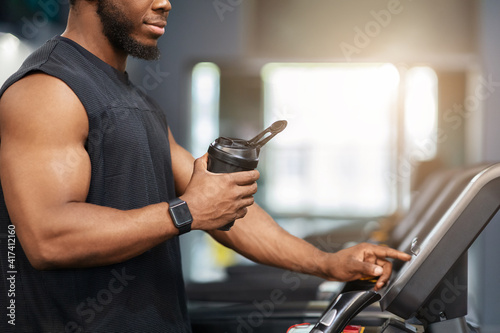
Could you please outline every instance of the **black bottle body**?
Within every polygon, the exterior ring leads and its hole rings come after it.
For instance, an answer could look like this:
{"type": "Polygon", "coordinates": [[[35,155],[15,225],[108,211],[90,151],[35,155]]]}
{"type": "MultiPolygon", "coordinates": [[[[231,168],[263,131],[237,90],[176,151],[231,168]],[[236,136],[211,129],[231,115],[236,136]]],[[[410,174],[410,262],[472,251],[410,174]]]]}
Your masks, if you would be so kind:
{"type": "MultiPolygon", "coordinates": [[[[254,170],[257,166],[259,159],[260,148],[264,145],[277,134],[281,132],[287,125],[286,120],[281,120],[275,122],[269,127],[250,140],[239,139],[224,137],[219,137],[209,146],[208,153],[208,171],[216,173],[229,173],[243,171],[249,171],[254,170]]],[[[223,227],[218,230],[228,231],[234,223],[234,220],[223,227]]]]}
{"type": "MultiPolygon", "coordinates": [[[[228,173],[253,170],[257,167],[260,149],[258,148],[246,145],[247,141],[246,140],[220,137],[211,144],[208,150],[208,171],[215,173],[228,173]]],[[[234,220],[217,230],[229,231],[234,224],[234,220]]]]}

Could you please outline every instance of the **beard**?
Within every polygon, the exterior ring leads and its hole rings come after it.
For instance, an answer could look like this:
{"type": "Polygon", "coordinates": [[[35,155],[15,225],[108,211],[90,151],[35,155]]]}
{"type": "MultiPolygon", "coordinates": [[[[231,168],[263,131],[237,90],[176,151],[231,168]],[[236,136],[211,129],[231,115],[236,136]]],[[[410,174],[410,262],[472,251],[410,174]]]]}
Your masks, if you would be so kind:
{"type": "Polygon", "coordinates": [[[107,0],[99,0],[97,10],[96,12],[100,18],[103,26],[103,33],[114,47],[119,50],[123,51],[127,54],[133,57],[146,60],[158,60],[160,57],[160,49],[156,46],[145,45],[139,42],[131,36],[134,25],[131,21],[127,19],[125,13],[111,4],[111,1],[107,0]]]}

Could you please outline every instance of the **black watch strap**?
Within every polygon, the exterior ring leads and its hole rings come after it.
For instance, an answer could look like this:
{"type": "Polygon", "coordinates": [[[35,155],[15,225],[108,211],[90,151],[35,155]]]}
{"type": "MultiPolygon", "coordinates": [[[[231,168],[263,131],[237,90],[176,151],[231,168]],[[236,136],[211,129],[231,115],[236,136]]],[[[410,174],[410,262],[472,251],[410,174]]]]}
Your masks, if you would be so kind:
{"type": "Polygon", "coordinates": [[[169,205],[169,212],[171,217],[174,224],[179,230],[179,235],[189,232],[191,230],[192,218],[190,211],[186,202],[179,198],[175,198],[168,201],[169,205]]]}

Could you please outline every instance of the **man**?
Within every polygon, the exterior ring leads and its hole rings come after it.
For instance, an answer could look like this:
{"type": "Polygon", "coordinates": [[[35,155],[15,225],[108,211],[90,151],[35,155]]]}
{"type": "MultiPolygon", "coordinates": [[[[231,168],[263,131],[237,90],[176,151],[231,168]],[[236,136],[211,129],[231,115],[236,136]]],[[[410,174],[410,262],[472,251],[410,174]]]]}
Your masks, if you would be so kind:
{"type": "MultiPolygon", "coordinates": [[[[74,0],[71,5],[67,27],[63,34],[50,40],[30,57],[16,74],[8,80],[0,92],[0,176],[3,196],[0,205],[1,229],[16,234],[15,257],[10,268],[2,267],[3,283],[2,297],[13,287],[15,293],[2,308],[15,306],[1,319],[3,332],[190,332],[179,254],[179,234],[195,229],[206,231],[219,242],[258,262],[315,275],[328,279],[345,281],[377,275],[376,290],[386,283],[392,271],[387,257],[409,260],[409,255],[388,248],[363,244],[332,254],[321,252],[306,242],[285,232],[253,200],[259,175],[257,171],[228,174],[213,174],[207,171],[207,156],[196,160],[175,142],[160,108],[129,81],[125,69],[128,55],[148,59],[158,58],[157,40],[163,33],[171,6],[168,0],[74,0]],[[228,232],[216,230],[236,218],[236,225],[228,232]]],[[[8,257],[2,252],[2,265],[8,257]]]]}

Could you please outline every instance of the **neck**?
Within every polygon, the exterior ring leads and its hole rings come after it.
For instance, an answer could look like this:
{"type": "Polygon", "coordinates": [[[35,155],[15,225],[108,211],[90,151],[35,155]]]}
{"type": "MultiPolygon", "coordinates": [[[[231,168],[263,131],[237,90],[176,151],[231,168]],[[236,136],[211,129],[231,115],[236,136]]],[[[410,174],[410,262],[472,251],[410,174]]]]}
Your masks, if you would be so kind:
{"type": "Polygon", "coordinates": [[[74,41],[102,60],[118,70],[124,72],[126,68],[127,58],[128,55],[124,52],[115,48],[103,33],[103,29],[101,21],[96,12],[96,2],[78,1],[76,5],[71,7],[68,18],[67,28],[61,35],[74,41]]]}

